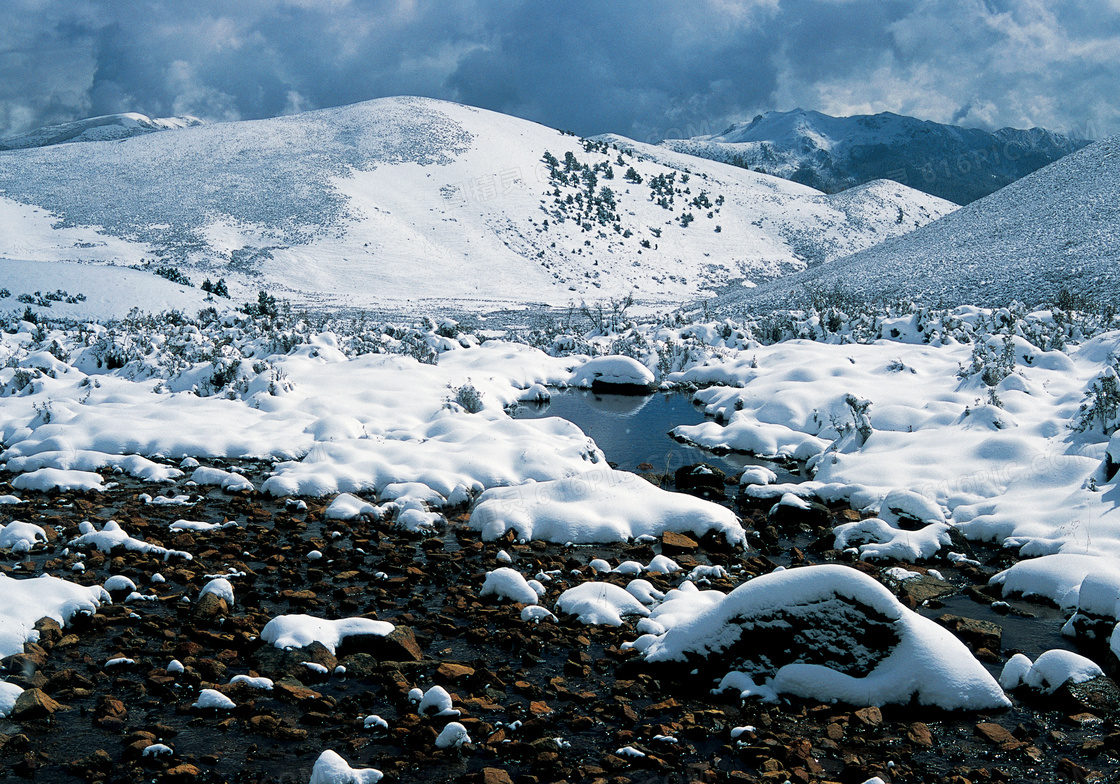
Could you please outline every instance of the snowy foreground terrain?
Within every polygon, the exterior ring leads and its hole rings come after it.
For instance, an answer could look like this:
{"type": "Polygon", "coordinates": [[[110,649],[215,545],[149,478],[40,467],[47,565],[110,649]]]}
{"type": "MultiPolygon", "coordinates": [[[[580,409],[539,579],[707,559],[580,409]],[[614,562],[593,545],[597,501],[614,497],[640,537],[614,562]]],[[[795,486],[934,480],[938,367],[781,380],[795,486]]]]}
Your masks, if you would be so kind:
{"type": "MultiPolygon", "coordinates": [[[[326,517],[381,519],[423,534],[446,526],[445,510],[468,509],[470,526],[494,541],[511,529],[515,537],[592,544],[679,532],[745,546],[746,532],[732,511],[706,500],[667,492],[631,474],[611,470],[594,441],[561,419],[517,420],[507,412],[521,401],[545,400],[558,387],[610,381],[691,390],[716,420],[677,429],[677,436],[701,446],[806,461],[813,479],[794,485],[775,485],[765,471],[748,471],[742,479],[746,496],[798,508],[810,501],[846,502],[863,514],[835,530],[836,546],[868,560],[951,564],[963,558],[949,532],[1002,545],[1026,558],[994,580],[1006,591],[1045,597],[1074,614],[1115,625],[1120,604],[1120,549],[1114,476],[1120,457],[1116,443],[1119,333],[1102,331],[1101,319],[1056,311],[1020,312],[963,308],[850,318],[840,313],[791,315],[784,323],[620,324],[610,334],[540,331],[495,339],[460,331],[453,322],[383,329],[356,322],[313,323],[292,317],[211,312],[203,321],[138,319],[115,323],[37,324],[11,317],[0,341],[2,465],[11,475],[0,545],[18,555],[44,543],[44,530],[19,518],[24,494],[46,491],[106,491],[117,473],[149,483],[152,503],[177,503],[160,494],[160,484],[189,476],[197,486],[331,501],[326,517]],[[241,474],[199,464],[218,458],[265,458],[273,468],[258,486],[241,474]]],[[[1008,704],[997,683],[953,636],[907,609],[879,584],[846,568],[817,566],[757,578],[727,595],[713,591],[664,595],[601,591],[560,598],[551,613],[618,625],[626,615],[642,615],[635,644],[651,662],[712,659],[725,687],[773,700],[780,694],[874,704],[918,702],[949,709],[990,708],[1008,704]],[[895,642],[844,667],[818,652],[812,663],[753,662],[737,641],[754,623],[774,623],[774,612],[798,616],[800,606],[809,618],[874,617],[895,642]]],[[[79,587],[57,573],[0,614],[4,656],[19,652],[38,617],[64,621],[104,599],[102,587],[79,587]]],[[[148,550],[168,559],[192,556],[131,538],[124,526],[106,523],[102,531],[87,523],[71,545],[148,550]]],[[[346,633],[385,634],[393,627],[355,632],[310,620],[276,639],[323,642],[329,649],[346,633]]],[[[540,591],[508,567],[483,589],[533,606],[540,591]]],[[[4,706],[13,706],[20,689],[6,684],[4,706]]]]}

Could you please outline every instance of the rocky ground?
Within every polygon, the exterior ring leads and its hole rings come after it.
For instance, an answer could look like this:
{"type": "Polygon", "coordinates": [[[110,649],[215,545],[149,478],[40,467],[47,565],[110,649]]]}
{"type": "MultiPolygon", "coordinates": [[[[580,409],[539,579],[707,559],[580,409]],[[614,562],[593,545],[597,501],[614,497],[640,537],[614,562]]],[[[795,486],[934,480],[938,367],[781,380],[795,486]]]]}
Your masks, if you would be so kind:
{"type": "MultiPolygon", "coordinates": [[[[466,514],[452,515],[445,533],[428,539],[406,536],[385,523],[323,521],[321,500],[306,499],[306,509],[269,497],[150,486],[112,475],[119,485],[103,494],[23,494],[29,503],[0,509],[0,523],[20,518],[58,535],[26,556],[6,556],[0,570],[14,577],[51,573],[91,586],[122,574],[159,600],[124,602],[124,594],[65,628],[41,622],[41,642],[4,661],[6,678],[28,690],[9,719],[0,719],[0,776],[47,782],[307,782],[319,752],[333,748],[354,766],[379,768],[389,781],[570,782],[863,782],[876,775],[886,782],[1112,782],[1120,779],[1120,732],[1114,712],[1120,703],[1108,679],[990,714],[946,714],[917,706],[877,708],[792,701],[775,706],[710,695],[711,674],[650,667],[621,644],[638,636],[631,627],[589,627],[569,618],[532,625],[520,620],[520,606],[479,599],[481,585],[503,547],[523,574],[560,570],[542,603],[550,607],[563,589],[597,576],[587,563],[594,558],[643,561],[662,551],[683,565],[724,564],[732,578],[711,581],[721,591],[778,566],[844,559],[829,547],[828,526],[852,511],[818,509],[793,518],[769,519],[766,505],[740,509],[756,548],[744,553],[678,535],[640,546],[569,547],[540,543],[484,543],[465,527],[466,514]],[[284,613],[376,617],[398,626],[391,638],[330,652],[318,645],[292,653],[261,645],[259,634],[269,619],[284,613]],[[195,555],[192,561],[123,551],[106,554],[66,547],[84,519],[100,525],[113,518],[134,536],[195,555]],[[437,683],[449,691],[473,742],[459,749],[439,750],[433,743],[445,720],[418,715],[407,693],[437,683]],[[196,598],[209,577],[232,572],[237,603],[196,598]],[[237,704],[232,710],[192,708],[203,688],[219,689],[237,704]],[[167,525],[180,518],[238,524],[204,533],[171,532],[167,525]],[[155,506],[140,496],[189,492],[192,506],[155,506]],[[270,692],[228,682],[236,674],[262,675],[276,681],[270,692]],[[388,729],[366,728],[364,717],[384,718],[388,729]],[[166,744],[171,753],[143,754],[154,743],[166,744]],[[174,658],[185,666],[180,674],[166,669],[174,658]]],[[[971,596],[978,612],[949,614],[941,620],[996,669],[1015,651],[1001,646],[1000,623],[976,619],[991,612],[987,577],[1007,564],[1006,553],[977,553],[984,566],[954,570],[938,565],[946,580],[927,577],[895,587],[903,599],[935,618],[945,614],[938,604],[953,596],[971,596]]],[[[662,591],[679,583],[680,576],[645,575],[662,591]]],[[[1012,603],[1009,619],[1032,611],[1029,605],[1012,603]]],[[[883,565],[850,564],[879,577],[883,565]]],[[[242,464],[252,477],[265,467],[242,464]]],[[[605,577],[624,586],[630,577],[605,577]]]]}

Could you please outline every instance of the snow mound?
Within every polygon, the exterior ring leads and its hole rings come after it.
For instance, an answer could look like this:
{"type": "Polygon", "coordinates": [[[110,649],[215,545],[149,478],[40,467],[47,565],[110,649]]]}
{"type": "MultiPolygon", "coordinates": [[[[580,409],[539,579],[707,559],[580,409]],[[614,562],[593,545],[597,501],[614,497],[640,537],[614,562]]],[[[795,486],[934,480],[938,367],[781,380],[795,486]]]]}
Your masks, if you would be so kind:
{"type": "Polygon", "coordinates": [[[582,388],[615,387],[632,387],[648,389],[655,384],[655,376],[647,367],[631,357],[623,356],[605,356],[592,358],[575,370],[567,383],[571,386],[582,388]]]}
{"type": "Polygon", "coordinates": [[[1091,680],[1104,674],[1101,668],[1093,661],[1072,651],[1053,649],[1043,653],[1032,663],[1029,658],[1021,654],[1014,655],[1005,665],[999,680],[1000,685],[1008,691],[1022,685],[1047,695],[1053,694],[1063,685],[1067,683],[1076,684],[1091,680]]]}
{"type": "Polygon", "coordinates": [[[232,493],[241,492],[251,492],[254,488],[251,482],[243,476],[239,474],[212,467],[199,467],[191,474],[191,480],[199,485],[221,487],[224,491],[232,493]]]}
{"type": "Polygon", "coordinates": [[[848,567],[827,565],[785,570],[758,577],[740,586],[707,610],[677,622],[644,650],[648,662],[695,662],[712,659],[727,670],[742,671],[756,683],[760,678],[775,692],[825,701],[836,700],[852,704],[905,704],[914,701],[950,710],[977,710],[1005,707],[1010,704],[997,683],[961,642],[947,630],[905,608],[885,587],[870,577],[848,567]]]}
{"type": "Polygon", "coordinates": [[[315,762],[309,784],[376,784],[383,778],[383,774],[378,770],[370,768],[364,769],[354,769],[338,754],[332,750],[324,750],[315,762]]]}
{"type": "Polygon", "coordinates": [[[343,520],[352,520],[367,516],[375,520],[380,519],[381,513],[377,507],[350,493],[339,493],[324,512],[326,519],[343,520]]]}
{"type": "Polygon", "coordinates": [[[464,725],[457,722],[449,722],[438,735],[435,741],[435,746],[440,749],[453,748],[457,748],[472,741],[464,725]]]}
{"type": "Polygon", "coordinates": [[[42,468],[27,473],[23,473],[11,480],[12,488],[19,490],[28,490],[44,492],[55,489],[65,492],[77,491],[81,492],[90,491],[102,491],[106,489],[99,475],[91,472],[75,470],[66,470],[54,468],[42,468]]]}
{"type": "Polygon", "coordinates": [[[4,526],[0,526],[0,549],[9,549],[14,553],[29,552],[36,543],[47,541],[46,532],[40,526],[20,521],[13,521],[4,526]]]}
{"type": "Polygon", "coordinates": [[[195,709],[231,710],[237,706],[229,697],[214,689],[205,688],[200,691],[197,701],[191,705],[195,709]]]}
{"type": "Polygon", "coordinates": [[[590,625],[600,624],[618,626],[623,625],[623,617],[632,616],[647,616],[650,612],[637,598],[625,589],[609,583],[587,582],[564,591],[557,600],[556,608],[559,612],[576,616],[580,622],[590,625]]]}
{"type": "Polygon", "coordinates": [[[199,600],[207,594],[214,594],[225,601],[227,605],[232,608],[235,604],[235,599],[233,586],[228,579],[220,577],[210,580],[200,591],[198,597],[199,600]]]}
{"type": "Polygon", "coordinates": [[[393,632],[395,626],[388,622],[359,617],[328,620],[306,615],[293,615],[278,616],[267,623],[261,633],[261,640],[278,648],[303,648],[314,642],[319,642],[333,654],[340,643],[346,638],[352,636],[386,636],[393,632]]]}
{"type": "Polygon", "coordinates": [[[703,535],[710,532],[722,534],[731,545],[745,544],[745,533],[734,513],[722,506],[696,497],[664,491],[634,474],[608,469],[589,471],[562,479],[487,490],[480,496],[468,522],[470,529],[481,531],[483,540],[494,541],[512,529],[522,538],[559,542],[586,543],[624,541],[643,535],[659,536],[667,531],[703,535]]]}
{"type": "Polygon", "coordinates": [[[93,546],[102,552],[108,553],[119,546],[127,550],[162,556],[165,561],[175,557],[192,560],[194,556],[183,551],[172,550],[131,537],[115,520],[108,520],[100,532],[96,531],[91,523],[84,522],[79,525],[80,535],[70,541],[70,546],[93,546]]]}
{"type": "Polygon", "coordinates": [[[8,716],[22,692],[23,694],[23,689],[15,684],[4,681],[0,681],[0,718],[8,716]]]}
{"type": "Polygon", "coordinates": [[[479,594],[480,597],[491,596],[527,605],[535,605],[539,598],[536,592],[519,572],[509,567],[501,567],[487,573],[482,589],[479,594]]]}
{"type": "Polygon", "coordinates": [[[109,595],[99,586],[81,586],[48,575],[29,579],[15,579],[0,573],[0,595],[5,599],[0,605],[0,659],[22,652],[24,642],[38,642],[38,633],[34,629],[34,625],[40,618],[49,617],[64,626],[77,612],[93,614],[102,601],[110,601],[109,595]]]}
{"type": "MultiPolygon", "coordinates": [[[[1063,609],[1076,608],[1079,603],[1081,586],[1089,575],[1096,575],[1096,580],[1110,580],[1120,581],[1120,563],[1109,557],[1064,553],[1058,553],[1018,562],[1008,569],[998,573],[989,580],[990,584],[1001,586],[1004,596],[1019,595],[1047,599],[1063,609]]],[[[1111,613],[1114,608],[1107,608],[1111,613]]]]}

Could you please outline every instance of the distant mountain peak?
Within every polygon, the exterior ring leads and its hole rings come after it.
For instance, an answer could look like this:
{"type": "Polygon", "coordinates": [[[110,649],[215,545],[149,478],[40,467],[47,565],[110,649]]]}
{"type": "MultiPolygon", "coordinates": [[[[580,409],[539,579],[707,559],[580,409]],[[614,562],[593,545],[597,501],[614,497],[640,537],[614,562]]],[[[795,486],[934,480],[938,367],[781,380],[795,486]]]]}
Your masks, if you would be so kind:
{"type": "Polygon", "coordinates": [[[992,132],[937,123],[887,112],[841,118],[799,108],[788,111],[769,111],[755,116],[750,122],[734,123],[719,134],[661,142],[670,149],[794,180],[831,194],[876,179],[890,179],[959,204],[968,204],[1090,143],[1040,128],[1021,130],[1007,128],[992,132]]]}
{"type": "Polygon", "coordinates": [[[165,118],[152,118],[138,112],[128,112],[99,116],[43,127],[27,133],[0,139],[0,150],[29,149],[67,143],[106,141],[114,141],[154,132],[182,129],[204,125],[204,120],[188,115],[165,118]]]}

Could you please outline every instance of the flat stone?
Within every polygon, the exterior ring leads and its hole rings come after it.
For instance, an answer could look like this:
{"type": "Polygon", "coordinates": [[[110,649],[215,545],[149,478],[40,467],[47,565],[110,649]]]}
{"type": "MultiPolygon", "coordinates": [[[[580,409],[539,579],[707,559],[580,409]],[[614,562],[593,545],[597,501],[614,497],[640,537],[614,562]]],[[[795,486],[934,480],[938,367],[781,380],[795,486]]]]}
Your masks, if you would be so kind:
{"type": "Polygon", "coordinates": [[[975,734],[983,738],[1000,749],[1006,751],[1018,749],[1028,744],[1015,738],[1010,731],[998,724],[987,722],[980,722],[975,725],[975,734]]]}
{"type": "Polygon", "coordinates": [[[475,673],[475,669],[469,666],[452,662],[443,662],[437,669],[435,673],[436,678],[445,682],[454,683],[467,678],[472,677],[475,673]]]}
{"type": "Polygon", "coordinates": [[[667,531],[662,534],[662,552],[667,555],[695,552],[699,546],[698,542],[694,539],[684,534],[667,531]]]}
{"type": "Polygon", "coordinates": [[[992,622],[963,617],[949,614],[944,614],[935,619],[938,623],[954,632],[968,647],[974,651],[985,648],[991,651],[1000,651],[1002,635],[1002,629],[999,625],[992,622]]]}
{"type": "Polygon", "coordinates": [[[951,583],[926,575],[920,577],[908,579],[903,582],[899,590],[900,598],[907,599],[915,606],[922,606],[925,602],[957,593],[957,588],[951,583]]]}
{"type": "Polygon", "coordinates": [[[512,780],[508,772],[502,769],[487,767],[482,770],[480,777],[482,784],[513,784],[512,780]]]}

